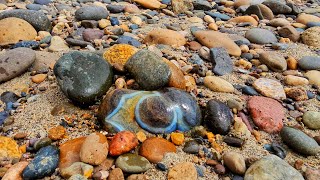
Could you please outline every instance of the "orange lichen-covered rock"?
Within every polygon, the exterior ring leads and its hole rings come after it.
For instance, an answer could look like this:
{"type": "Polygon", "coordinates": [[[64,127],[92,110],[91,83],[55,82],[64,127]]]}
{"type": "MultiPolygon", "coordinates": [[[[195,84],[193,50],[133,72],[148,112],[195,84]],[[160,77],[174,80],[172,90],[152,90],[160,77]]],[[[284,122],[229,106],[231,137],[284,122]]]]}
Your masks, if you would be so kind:
{"type": "Polygon", "coordinates": [[[8,137],[2,136],[0,136],[0,159],[3,158],[20,158],[22,154],[21,153],[19,150],[19,147],[17,143],[12,139],[8,137]]]}
{"type": "Polygon", "coordinates": [[[104,59],[108,61],[111,65],[115,65],[116,64],[123,67],[130,57],[138,51],[138,49],[133,46],[126,44],[116,44],[106,50],[103,55],[104,59]]]}

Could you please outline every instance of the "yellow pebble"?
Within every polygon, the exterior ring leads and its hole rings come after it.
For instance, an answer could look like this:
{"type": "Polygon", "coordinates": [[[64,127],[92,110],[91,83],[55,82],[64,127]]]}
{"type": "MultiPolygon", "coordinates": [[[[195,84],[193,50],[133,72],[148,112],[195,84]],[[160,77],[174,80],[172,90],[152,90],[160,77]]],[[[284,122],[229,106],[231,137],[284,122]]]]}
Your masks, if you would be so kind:
{"type": "Polygon", "coordinates": [[[137,138],[140,142],[144,142],[147,138],[144,132],[142,131],[140,131],[136,133],[137,138]]]}
{"type": "Polygon", "coordinates": [[[171,133],[170,138],[171,136],[171,141],[176,145],[182,145],[184,141],[184,134],[180,133],[171,133]]]}

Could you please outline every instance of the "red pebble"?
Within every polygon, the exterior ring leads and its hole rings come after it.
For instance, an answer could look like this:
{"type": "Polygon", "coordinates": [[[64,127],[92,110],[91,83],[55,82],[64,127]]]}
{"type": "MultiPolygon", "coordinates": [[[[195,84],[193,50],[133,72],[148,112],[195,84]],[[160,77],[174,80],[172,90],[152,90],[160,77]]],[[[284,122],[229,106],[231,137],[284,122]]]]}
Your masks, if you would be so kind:
{"type": "Polygon", "coordinates": [[[121,131],[114,136],[110,144],[109,150],[109,154],[113,156],[118,156],[122,154],[126,153],[135,148],[138,144],[138,140],[135,134],[129,131],[121,131]]]}

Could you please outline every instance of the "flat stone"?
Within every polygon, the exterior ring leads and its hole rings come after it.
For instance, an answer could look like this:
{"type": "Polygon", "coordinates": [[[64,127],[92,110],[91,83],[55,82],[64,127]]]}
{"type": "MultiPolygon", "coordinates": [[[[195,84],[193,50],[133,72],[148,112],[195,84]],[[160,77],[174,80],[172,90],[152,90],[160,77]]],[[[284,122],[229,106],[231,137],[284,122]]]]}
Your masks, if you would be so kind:
{"type": "Polygon", "coordinates": [[[274,98],[272,99],[277,99],[282,100],[280,99],[285,99],[286,97],[283,87],[280,82],[270,79],[264,78],[260,78],[256,80],[255,80],[253,84],[253,86],[258,92],[267,97],[274,98]]]}
{"type": "Polygon", "coordinates": [[[36,55],[34,51],[30,49],[26,48],[15,48],[17,49],[10,50],[0,55],[0,83],[3,82],[7,81],[20,75],[23,73],[32,65],[36,58],[36,55]],[[23,57],[25,58],[20,58],[23,57]]]}
{"type": "Polygon", "coordinates": [[[121,36],[117,39],[117,43],[120,44],[128,44],[138,48],[139,47],[142,45],[139,41],[132,37],[123,35],[121,36]]]}
{"type": "Polygon", "coordinates": [[[227,81],[221,78],[214,76],[206,76],[204,79],[204,85],[210,89],[211,90],[215,92],[222,92],[229,93],[233,93],[235,90],[232,84],[231,84],[227,81]]]}
{"type": "Polygon", "coordinates": [[[81,161],[92,165],[99,165],[105,160],[106,160],[109,150],[109,147],[107,139],[103,134],[99,133],[95,132],[97,133],[93,133],[88,136],[83,143],[80,150],[80,157],[81,161]]]}
{"type": "Polygon", "coordinates": [[[320,129],[320,112],[310,111],[308,111],[304,113],[303,118],[303,122],[308,128],[316,130],[320,129]]]}
{"type": "Polygon", "coordinates": [[[36,37],[37,33],[35,29],[26,21],[18,18],[12,17],[11,17],[0,20],[0,26],[2,27],[0,30],[0,45],[8,45],[17,43],[20,41],[32,40],[36,37]]]}
{"type": "Polygon", "coordinates": [[[14,9],[16,10],[5,11],[1,13],[0,14],[0,19],[2,19],[10,17],[14,17],[22,19],[26,21],[32,25],[37,31],[50,31],[52,28],[51,22],[50,21],[46,15],[43,12],[39,11],[28,10],[20,9],[14,9]]]}
{"type": "Polygon", "coordinates": [[[175,65],[175,64],[168,60],[165,60],[165,61],[169,67],[171,72],[171,76],[170,76],[168,84],[169,87],[173,87],[185,90],[186,88],[186,81],[183,73],[181,69],[175,65]]]}
{"type": "Polygon", "coordinates": [[[120,155],[117,159],[115,163],[116,167],[120,168],[123,172],[130,173],[142,173],[146,171],[151,168],[151,165],[149,161],[144,157],[139,155],[128,153],[126,154],[120,155]]]}
{"type": "Polygon", "coordinates": [[[241,51],[239,47],[225,34],[219,32],[213,31],[204,31],[200,30],[193,33],[196,38],[201,44],[210,48],[224,47],[230,55],[237,56],[238,58],[241,54],[241,51]]]}
{"type": "Polygon", "coordinates": [[[18,150],[18,146],[17,142],[12,139],[8,137],[2,136],[0,136],[0,159],[7,158],[11,159],[16,158],[18,158],[18,160],[21,156],[22,155],[19,149],[18,150]]]}
{"type": "Polygon", "coordinates": [[[161,7],[161,3],[159,1],[155,0],[134,0],[134,2],[135,2],[144,7],[144,8],[153,9],[159,9],[161,7]]]}
{"type": "Polygon", "coordinates": [[[186,44],[186,40],[183,35],[175,31],[167,29],[157,29],[150,31],[144,40],[144,43],[151,45],[152,44],[162,44],[169,45],[174,47],[178,47],[182,46],[186,44]]]}
{"type": "Polygon", "coordinates": [[[270,98],[257,96],[254,96],[249,99],[248,104],[248,108],[254,123],[262,130],[269,133],[279,133],[283,126],[283,121],[285,117],[284,110],[284,109],[280,103],[275,100],[270,98]]]}
{"type": "Polygon", "coordinates": [[[255,28],[248,30],[245,35],[245,36],[249,41],[253,43],[260,44],[276,43],[277,41],[277,39],[273,32],[270,31],[265,29],[258,28],[255,28]]]}
{"type": "Polygon", "coordinates": [[[230,131],[231,125],[234,122],[232,113],[227,105],[219,101],[215,100],[210,100],[209,102],[208,100],[206,111],[205,123],[206,125],[209,129],[211,131],[215,134],[218,134],[225,135],[230,131]]]}
{"type": "Polygon", "coordinates": [[[197,170],[193,164],[194,163],[188,162],[183,162],[176,165],[172,168],[169,170],[168,175],[168,180],[181,180],[183,178],[187,180],[197,180],[198,178],[197,170]]]}
{"type": "Polygon", "coordinates": [[[50,52],[54,52],[67,51],[69,50],[69,48],[64,40],[65,39],[63,39],[59,36],[54,36],[51,38],[51,42],[50,45],[48,49],[50,52]]]}
{"type": "Polygon", "coordinates": [[[320,70],[320,57],[318,56],[305,56],[301,58],[298,62],[299,67],[304,70],[320,70]]]}
{"type": "Polygon", "coordinates": [[[85,6],[87,7],[82,7],[75,12],[75,16],[77,20],[95,20],[106,19],[109,15],[108,11],[105,8],[97,6],[85,6]]]}
{"type": "Polygon", "coordinates": [[[264,1],[263,4],[267,6],[271,9],[274,14],[287,14],[291,13],[292,9],[287,5],[279,1],[275,0],[266,0],[268,1],[264,1]]]}
{"type": "Polygon", "coordinates": [[[302,180],[304,179],[302,175],[288,163],[277,156],[275,155],[269,155],[262,158],[251,165],[246,172],[244,178],[246,180],[252,180],[258,177],[259,179],[260,180],[269,180],[271,176],[274,179],[279,179],[277,180],[284,179],[289,179],[302,180]]]}
{"type": "Polygon", "coordinates": [[[274,18],[274,14],[273,14],[272,10],[263,4],[257,3],[259,4],[253,4],[250,6],[245,10],[245,14],[251,15],[252,14],[253,14],[257,15],[259,19],[266,19],[270,20],[274,18]]]}
{"type": "Polygon", "coordinates": [[[235,17],[229,20],[228,22],[231,22],[239,24],[242,23],[250,23],[254,26],[257,26],[258,24],[258,22],[251,16],[237,16],[239,17],[235,17]]]}
{"type": "Polygon", "coordinates": [[[302,77],[291,75],[287,75],[287,77],[286,75],[284,79],[285,83],[285,84],[293,86],[297,86],[302,85],[300,86],[306,85],[310,84],[309,83],[308,79],[302,77]]]}
{"type": "Polygon", "coordinates": [[[320,147],[315,140],[307,135],[301,131],[290,127],[283,127],[280,134],[282,139],[284,142],[286,144],[296,152],[301,154],[310,156],[315,155],[319,152],[320,152],[320,147]]]}
{"type": "Polygon", "coordinates": [[[43,5],[47,5],[53,2],[50,0],[35,0],[34,3],[37,4],[43,5]]]}
{"type": "Polygon", "coordinates": [[[112,83],[112,72],[111,65],[102,58],[96,55],[91,53],[79,52],[72,52],[66,54],[60,58],[57,62],[54,67],[54,73],[57,77],[58,83],[61,89],[67,97],[77,104],[82,105],[92,104],[108,90],[112,83]]]}
{"type": "Polygon", "coordinates": [[[218,47],[220,48],[211,48],[210,50],[210,54],[213,67],[212,68],[212,72],[220,76],[231,73],[233,69],[233,64],[231,59],[228,53],[225,48],[218,47]]]}
{"type": "Polygon", "coordinates": [[[162,138],[155,137],[153,138],[149,138],[143,142],[139,150],[139,154],[144,157],[148,159],[149,161],[153,163],[157,163],[161,161],[166,153],[174,153],[176,152],[176,148],[174,144],[162,138]]]}
{"type": "Polygon", "coordinates": [[[222,14],[218,12],[205,11],[205,13],[213,18],[218,18],[224,21],[226,21],[230,19],[231,19],[228,15],[224,14],[222,14]]]}
{"type": "Polygon", "coordinates": [[[265,64],[271,69],[274,71],[279,72],[287,70],[287,63],[285,59],[281,54],[271,51],[270,52],[266,52],[259,55],[259,59],[261,63],[265,64]]]}
{"type": "Polygon", "coordinates": [[[270,25],[276,27],[281,27],[285,26],[290,25],[290,23],[287,19],[283,18],[275,18],[271,20],[270,21],[270,25]]]}
{"type": "Polygon", "coordinates": [[[22,175],[24,180],[25,179],[40,179],[51,175],[55,170],[58,166],[59,158],[59,150],[57,147],[53,146],[47,146],[40,149],[35,156],[35,157],[28,165],[23,171],[22,175]]]}
{"type": "Polygon", "coordinates": [[[134,77],[137,82],[140,86],[142,88],[148,90],[155,90],[160,88],[168,84],[171,73],[169,66],[156,54],[150,51],[146,50],[141,50],[136,53],[129,59],[125,65],[125,67],[134,77]]]}

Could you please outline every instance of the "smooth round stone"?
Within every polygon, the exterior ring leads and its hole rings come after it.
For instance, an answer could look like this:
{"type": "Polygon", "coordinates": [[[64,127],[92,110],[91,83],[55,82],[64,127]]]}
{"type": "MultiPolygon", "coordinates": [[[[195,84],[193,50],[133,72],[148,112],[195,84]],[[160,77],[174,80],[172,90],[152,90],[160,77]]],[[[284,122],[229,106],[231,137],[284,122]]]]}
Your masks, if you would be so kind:
{"type": "Polygon", "coordinates": [[[277,39],[273,32],[270,31],[265,29],[258,28],[254,28],[249,30],[248,30],[245,35],[245,36],[250,42],[260,44],[276,43],[277,41],[277,39]]]}
{"type": "Polygon", "coordinates": [[[286,97],[286,95],[284,91],[283,87],[281,83],[275,80],[271,79],[264,78],[260,78],[256,80],[255,80],[253,84],[253,87],[264,96],[276,99],[285,99],[286,97]]]}
{"type": "Polygon", "coordinates": [[[308,128],[316,130],[320,129],[320,112],[310,111],[308,111],[304,113],[303,118],[303,122],[308,128]]]}
{"type": "Polygon", "coordinates": [[[193,1],[194,10],[201,10],[208,11],[212,9],[212,7],[210,3],[211,2],[200,0],[195,0],[197,1],[193,1]]]}
{"type": "Polygon", "coordinates": [[[300,38],[300,34],[293,26],[289,25],[288,25],[286,26],[285,26],[278,30],[278,33],[281,37],[288,38],[292,41],[295,42],[299,40],[300,38]]]}
{"type": "Polygon", "coordinates": [[[66,54],[60,58],[57,62],[54,67],[54,73],[57,77],[58,83],[61,89],[67,97],[77,104],[82,105],[87,105],[92,104],[108,90],[112,83],[112,78],[113,74],[112,72],[111,65],[107,62],[101,57],[91,53],[77,52],[72,52],[66,54]]]}
{"type": "Polygon", "coordinates": [[[81,148],[80,151],[80,158],[82,162],[87,163],[93,165],[99,165],[107,158],[109,147],[107,139],[103,134],[99,133],[95,132],[97,133],[93,133],[88,136],[87,137],[83,143],[81,148]]]}
{"type": "Polygon", "coordinates": [[[37,31],[50,31],[52,27],[51,22],[48,18],[43,12],[39,11],[28,10],[20,9],[14,9],[16,10],[5,11],[1,13],[0,14],[0,19],[2,19],[10,17],[14,17],[22,19],[26,21],[32,25],[37,31]]]}
{"type": "Polygon", "coordinates": [[[59,159],[59,150],[57,147],[53,146],[47,146],[45,147],[40,149],[35,156],[35,157],[23,171],[22,175],[24,180],[25,179],[40,179],[50,175],[54,172],[58,165],[59,159]]]}
{"type": "Polygon", "coordinates": [[[105,8],[97,6],[84,6],[86,7],[82,7],[75,12],[75,16],[77,20],[96,20],[105,19],[107,18],[109,14],[108,12],[105,8]]]}
{"type": "Polygon", "coordinates": [[[41,148],[48,146],[52,143],[52,140],[50,138],[46,137],[45,138],[39,139],[39,140],[35,142],[34,146],[33,146],[35,150],[39,150],[41,148]]]}
{"type": "Polygon", "coordinates": [[[32,40],[36,37],[37,33],[35,29],[26,21],[25,20],[13,17],[12,17],[0,20],[0,27],[2,27],[0,30],[0,45],[8,45],[18,43],[19,41],[32,40]]]}
{"type": "Polygon", "coordinates": [[[304,180],[303,176],[295,169],[291,166],[285,161],[275,155],[269,155],[262,158],[251,165],[248,169],[245,174],[244,179],[248,180],[252,180],[256,178],[259,178],[259,180],[270,180],[270,176],[273,179],[279,179],[277,180],[283,179],[287,179],[304,180]]]}
{"type": "Polygon", "coordinates": [[[134,77],[138,84],[139,84],[141,88],[148,90],[156,90],[160,88],[165,86],[169,81],[169,76],[170,78],[171,72],[169,66],[156,54],[150,51],[146,50],[141,50],[136,53],[129,59],[125,65],[125,67],[134,77]]]}
{"type": "Polygon", "coordinates": [[[37,4],[43,5],[47,5],[51,3],[51,0],[35,0],[34,3],[37,4]]]}
{"type": "Polygon", "coordinates": [[[210,100],[209,102],[208,100],[206,111],[205,123],[209,129],[210,130],[215,134],[218,134],[225,135],[230,131],[231,125],[234,122],[232,113],[227,105],[217,100],[210,100]]]}
{"type": "Polygon", "coordinates": [[[139,150],[139,154],[144,157],[148,159],[149,161],[153,163],[157,163],[161,161],[166,153],[170,153],[170,152],[174,153],[176,152],[176,148],[174,144],[162,138],[154,137],[153,138],[149,138],[143,142],[139,150]]]}
{"type": "Polygon", "coordinates": [[[296,22],[301,23],[305,25],[310,22],[320,22],[320,18],[318,16],[307,14],[302,13],[297,17],[296,22]]]}
{"type": "Polygon", "coordinates": [[[120,168],[123,172],[130,173],[142,173],[146,171],[151,168],[151,165],[149,161],[145,158],[139,155],[128,153],[129,154],[125,154],[118,157],[115,163],[116,167],[120,168]]]}
{"type": "Polygon", "coordinates": [[[61,144],[59,148],[60,152],[59,168],[62,169],[69,167],[71,165],[76,162],[80,162],[80,152],[82,145],[86,138],[87,137],[80,137],[68,141],[62,144],[61,144]]]}
{"type": "Polygon", "coordinates": [[[274,18],[276,19],[273,19],[270,21],[270,25],[276,27],[281,27],[285,26],[290,25],[290,23],[287,19],[283,18],[274,18]]]}
{"type": "Polygon", "coordinates": [[[43,6],[39,4],[27,4],[26,7],[28,9],[37,11],[41,9],[43,6]]]}
{"type": "Polygon", "coordinates": [[[66,168],[60,169],[61,176],[65,178],[69,178],[67,179],[70,180],[71,177],[78,174],[79,175],[83,175],[85,179],[86,179],[92,176],[91,175],[94,169],[93,166],[90,165],[82,162],[76,162],[66,168]]]}
{"type": "Polygon", "coordinates": [[[200,148],[199,144],[194,140],[193,140],[186,142],[183,149],[184,152],[192,154],[197,154],[199,152],[200,148]]]}
{"type": "Polygon", "coordinates": [[[120,13],[124,11],[125,6],[119,5],[113,5],[111,4],[107,6],[108,11],[110,11],[112,13],[120,13]]]}
{"type": "Polygon", "coordinates": [[[216,12],[205,11],[205,15],[206,14],[212,17],[213,18],[218,18],[224,21],[226,21],[230,19],[231,19],[228,15],[224,14],[223,14],[216,12]]]}
{"type": "Polygon", "coordinates": [[[318,56],[305,56],[301,58],[298,62],[299,67],[304,70],[320,70],[320,57],[318,56]]]}
{"type": "Polygon", "coordinates": [[[252,5],[248,7],[245,11],[245,14],[249,15],[253,14],[257,15],[259,19],[266,19],[270,20],[274,18],[274,15],[271,9],[263,4],[257,3],[259,4],[253,4],[252,2],[252,5]]]}
{"type": "Polygon", "coordinates": [[[246,165],[244,157],[240,154],[235,152],[228,152],[224,154],[223,157],[224,164],[234,173],[242,175],[246,172],[246,165]]]}
{"type": "Polygon", "coordinates": [[[206,76],[204,79],[204,85],[210,89],[211,90],[215,92],[222,92],[229,93],[233,93],[235,90],[231,83],[221,78],[214,76],[206,76]]]}
{"type": "Polygon", "coordinates": [[[142,45],[139,41],[132,37],[123,35],[124,36],[120,36],[117,40],[117,43],[120,44],[128,44],[138,48],[139,47],[142,45]]]}
{"type": "Polygon", "coordinates": [[[312,70],[310,72],[309,70],[306,74],[305,72],[305,75],[308,79],[310,84],[316,85],[320,87],[320,78],[319,80],[320,75],[320,71],[312,70]]]}
{"type": "Polygon", "coordinates": [[[280,132],[281,128],[283,127],[283,123],[282,121],[285,117],[284,110],[281,104],[277,101],[273,99],[265,97],[256,96],[249,98],[248,105],[248,109],[250,113],[254,123],[256,125],[265,132],[272,133],[280,132]]]}
{"type": "Polygon", "coordinates": [[[142,7],[150,9],[159,9],[161,7],[161,3],[159,1],[155,0],[135,0],[135,2],[142,6],[142,7]]]}
{"type": "Polygon", "coordinates": [[[320,153],[320,147],[315,140],[307,135],[301,131],[290,127],[283,127],[280,133],[281,137],[285,144],[286,144],[295,151],[302,154],[307,155],[316,155],[319,151],[320,153]]]}
{"type": "Polygon", "coordinates": [[[89,45],[93,46],[92,45],[90,42],[88,42],[81,40],[70,38],[66,38],[66,42],[70,45],[74,46],[87,47],[89,45]]]}
{"type": "Polygon", "coordinates": [[[19,162],[10,167],[7,172],[6,172],[2,178],[4,180],[20,180],[22,179],[21,175],[23,170],[25,169],[28,164],[28,162],[26,161],[22,161],[20,162],[19,162]]]}
{"type": "Polygon", "coordinates": [[[261,54],[260,53],[259,59],[261,63],[265,64],[271,69],[274,71],[279,72],[287,70],[287,63],[285,59],[282,55],[275,52],[266,52],[261,54]]]}
{"type": "Polygon", "coordinates": [[[255,89],[249,86],[245,86],[241,88],[242,92],[245,94],[253,96],[258,96],[259,94],[255,89]]]}
{"type": "Polygon", "coordinates": [[[110,145],[109,150],[110,155],[114,156],[118,156],[122,154],[127,153],[136,147],[139,143],[137,138],[135,134],[129,131],[121,131],[115,135],[111,141],[110,145]]]}
{"type": "Polygon", "coordinates": [[[6,104],[10,102],[14,103],[15,102],[20,98],[20,97],[13,92],[9,91],[7,91],[3,92],[0,96],[0,100],[6,104]]]}
{"type": "Polygon", "coordinates": [[[0,83],[3,82],[7,81],[13,78],[18,76],[23,73],[32,65],[36,58],[36,55],[34,51],[30,49],[26,48],[15,48],[17,49],[10,50],[0,55],[0,83]]]}
{"type": "Polygon", "coordinates": [[[91,29],[87,28],[89,29],[85,29],[82,34],[83,40],[90,42],[92,42],[96,39],[101,39],[103,37],[104,33],[102,30],[95,29],[91,29]]]}
{"type": "Polygon", "coordinates": [[[292,10],[291,7],[287,6],[287,5],[282,3],[282,2],[274,0],[266,0],[268,1],[264,1],[263,4],[267,6],[271,9],[274,14],[287,14],[291,13],[292,10]]]}
{"type": "Polygon", "coordinates": [[[144,40],[144,43],[151,44],[162,44],[169,45],[174,47],[178,47],[182,46],[186,44],[186,40],[183,35],[175,31],[167,29],[156,29],[151,31],[150,31],[144,40]]]}

